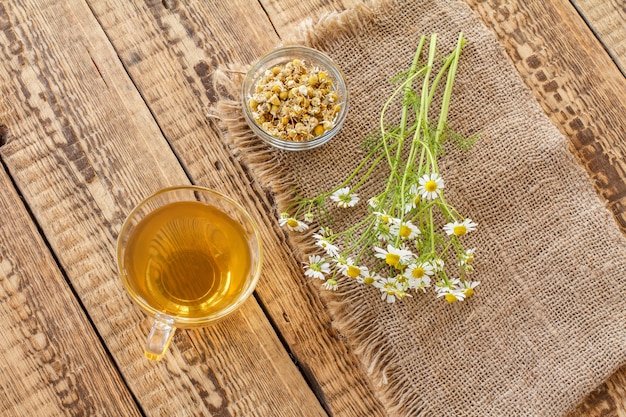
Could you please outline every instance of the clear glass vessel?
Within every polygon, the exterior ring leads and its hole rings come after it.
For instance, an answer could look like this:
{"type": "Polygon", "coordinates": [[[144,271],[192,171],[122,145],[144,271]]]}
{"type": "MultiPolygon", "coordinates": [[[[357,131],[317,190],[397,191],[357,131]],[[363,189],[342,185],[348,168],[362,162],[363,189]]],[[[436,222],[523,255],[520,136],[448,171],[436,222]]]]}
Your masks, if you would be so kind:
{"type": "Polygon", "coordinates": [[[315,148],[326,143],[338,133],[344,122],[348,112],[349,96],[344,75],[334,62],[325,54],[312,48],[301,46],[283,46],[273,50],[256,62],[248,72],[243,82],[242,99],[243,114],[248,124],[257,136],[274,147],[285,150],[297,151],[315,148]],[[253,110],[250,106],[250,100],[254,93],[258,81],[266,71],[278,66],[283,65],[296,59],[301,60],[307,67],[320,67],[332,81],[332,88],[338,98],[335,103],[342,107],[334,118],[332,127],[321,134],[308,141],[290,141],[279,138],[267,132],[254,119],[253,110]]]}

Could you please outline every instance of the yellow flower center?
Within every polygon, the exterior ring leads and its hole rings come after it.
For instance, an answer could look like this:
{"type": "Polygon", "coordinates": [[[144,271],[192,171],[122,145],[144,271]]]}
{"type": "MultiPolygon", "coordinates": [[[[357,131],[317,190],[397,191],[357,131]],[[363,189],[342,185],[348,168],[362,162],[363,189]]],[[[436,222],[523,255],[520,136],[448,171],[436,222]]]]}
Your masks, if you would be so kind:
{"type": "Polygon", "coordinates": [[[424,269],[420,267],[417,267],[412,270],[412,276],[417,279],[423,278],[425,274],[425,270],[424,269]]]}
{"type": "Polygon", "coordinates": [[[411,234],[411,228],[405,225],[400,226],[399,235],[403,238],[408,238],[411,234]]]}
{"type": "Polygon", "coordinates": [[[369,276],[365,278],[364,278],[363,282],[368,285],[372,285],[374,283],[375,279],[373,277],[369,276]]]}
{"type": "Polygon", "coordinates": [[[396,289],[394,285],[392,284],[386,284],[385,287],[385,292],[389,295],[393,295],[396,293],[396,289]]]}
{"type": "Polygon", "coordinates": [[[421,200],[421,196],[419,194],[414,197],[413,202],[415,205],[419,204],[420,200],[421,200]]]}
{"type": "Polygon", "coordinates": [[[425,190],[429,192],[433,192],[437,190],[437,185],[436,181],[432,180],[430,180],[426,182],[424,186],[425,190]]]}
{"type": "Polygon", "coordinates": [[[346,274],[351,278],[355,278],[359,276],[361,271],[360,270],[358,267],[351,265],[347,267],[346,274]]]}
{"type": "Polygon", "coordinates": [[[291,218],[287,220],[287,225],[291,227],[297,227],[299,224],[300,223],[296,220],[291,218]]]}
{"type": "Polygon", "coordinates": [[[400,256],[396,254],[391,253],[387,253],[385,259],[385,261],[387,264],[396,267],[400,260],[400,256]]]}
{"type": "Polygon", "coordinates": [[[474,259],[473,255],[469,255],[466,260],[466,263],[470,264],[471,263],[475,260],[474,259]]]}
{"type": "Polygon", "coordinates": [[[474,292],[473,288],[468,288],[464,290],[464,293],[467,298],[471,297],[474,293],[474,292]]]}
{"type": "Polygon", "coordinates": [[[458,300],[456,296],[450,293],[445,295],[445,300],[450,303],[453,303],[457,301],[458,300]]]}
{"type": "Polygon", "coordinates": [[[387,215],[381,215],[380,217],[380,221],[384,223],[389,223],[389,216],[387,215]]]}
{"type": "Polygon", "coordinates": [[[453,233],[457,236],[461,236],[466,234],[467,230],[466,226],[461,224],[462,225],[458,225],[454,226],[453,231],[453,233]]]}

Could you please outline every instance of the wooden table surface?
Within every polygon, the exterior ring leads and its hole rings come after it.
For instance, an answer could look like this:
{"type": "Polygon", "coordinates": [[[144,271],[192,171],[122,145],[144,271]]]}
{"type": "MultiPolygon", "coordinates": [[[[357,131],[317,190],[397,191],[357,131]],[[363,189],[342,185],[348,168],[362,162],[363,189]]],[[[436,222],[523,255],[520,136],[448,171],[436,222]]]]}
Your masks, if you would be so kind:
{"type": "MultiPolygon", "coordinates": [[[[336,331],[315,286],[302,277],[300,266],[290,256],[290,244],[276,223],[277,214],[271,197],[223,142],[216,122],[205,115],[223,92],[213,87],[214,68],[228,63],[249,63],[275,46],[301,19],[351,7],[357,0],[257,0],[201,1],[155,0],[0,0],[0,415],[5,416],[194,416],[198,415],[287,416],[383,416],[387,414],[348,340],[336,331]],[[122,222],[133,206],[156,190],[170,185],[194,183],[221,191],[243,204],[260,225],[266,249],[263,273],[255,294],[237,313],[206,329],[178,331],[164,360],[155,364],[143,358],[142,346],[151,322],[126,296],[116,270],[115,244],[122,222]]],[[[624,0],[464,0],[494,33],[546,113],[568,139],[581,164],[585,166],[622,230],[626,231],[626,7],[624,0]]],[[[585,399],[572,416],[626,416],[626,369],[622,369],[585,399]]]]}

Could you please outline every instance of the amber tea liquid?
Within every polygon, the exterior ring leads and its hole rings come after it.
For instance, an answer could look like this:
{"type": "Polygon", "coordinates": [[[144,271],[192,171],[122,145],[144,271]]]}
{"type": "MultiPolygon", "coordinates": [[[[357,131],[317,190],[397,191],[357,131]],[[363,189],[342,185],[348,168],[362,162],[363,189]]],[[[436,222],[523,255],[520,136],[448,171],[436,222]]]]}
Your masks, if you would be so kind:
{"type": "Polygon", "coordinates": [[[155,210],[142,219],[130,235],[127,244],[124,259],[126,278],[133,296],[138,298],[164,314],[186,318],[202,318],[223,310],[236,302],[245,290],[251,267],[251,255],[245,232],[240,224],[213,206],[194,201],[184,201],[171,203],[155,210]]]}

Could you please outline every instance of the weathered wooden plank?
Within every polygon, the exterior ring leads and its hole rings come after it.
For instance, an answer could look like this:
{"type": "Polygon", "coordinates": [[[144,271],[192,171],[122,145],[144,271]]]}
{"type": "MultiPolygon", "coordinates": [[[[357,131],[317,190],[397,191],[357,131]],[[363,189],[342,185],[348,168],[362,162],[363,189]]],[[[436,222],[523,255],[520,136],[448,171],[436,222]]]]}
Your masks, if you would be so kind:
{"type": "MultiPolygon", "coordinates": [[[[596,187],[612,210],[622,231],[626,231],[626,135],[626,80],[574,7],[566,0],[538,1],[525,1],[465,0],[495,33],[522,77],[553,122],[570,141],[572,150],[595,181],[596,187]]],[[[626,367],[621,369],[587,398],[570,416],[607,416],[626,415],[624,388],[626,377],[626,367]]],[[[595,7],[601,3],[608,7],[609,2],[586,2],[595,7]]],[[[619,5],[614,2],[610,8],[619,9],[619,5]]]]}
{"type": "Polygon", "coordinates": [[[0,258],[0,375],[0,415],[7,416],[118,415],[139,416],[140,412],[124,382],[103,347],[33,223],[4,170],[0,167],[0,258]]]}
{"type": "MultiPolygon", "coordinates": [[[[170,351],[161,363],[151,363],[143,358],[142,349],[149,322],[124,293],[116,270],[115,253],[116,236],[127,212],[142,198],[164,186],[189,182],[187,177],[91,10],[84,1],[51,2],[34,0],[0,5],[0,46],[0,87],[4,99],[0,104],[0,124],[5,126],[0,154],[24,196],[63,267],[144,412],[148,415],[225,415],[300,416],[325,415],[319,403],[282,346],[270,324],[254,299],[249,300],[240,311],[210,328],[193,331],[178,331],[170,351]]],[[[144,30],[157,40],[161,31],[177,37],[164,21],[162,27],[135,27],[136,16],[145,14],[152,5],[139,3],[119,17],[119,28],[132,32],[144,30]]],[[[156,62],[151,69],[162,77],[145,92],[159,98],[151,104],[157,109],[178,86],[161,71],[169,65],[156,62]]],[[[137,48],[136,62],[140,65],[142,54],[151,55],[150,45],[144,44],[137,48]]],[[[201,110],[196,104],[191,108],[180,105],[172,117],[201,110]]],[[[169,51],[164,60],[179,63],[180,57],[169,51]]],[[[168,44],[151,45],[158,50],[167,50],[168,44]]],[[[79,395],[73,387],[67,387],[68,395],[79,395]]],[[[161,7],[168,2],[155,2],[161,7]]],[[[226,158],[220,164],[230,164],[226,158]]]]}
{"type": "MultiPolygon", "coordinates": [[[[277,226],[277,216],[271,196],[267,196],[254,177],[222,144],[217,127],[212,120],[206,118],[206,111],[221,96],[231,94],[216,87],[217,69],[228,70],[228,64],[248,64],[280,42],[262,7],[248,1],[147,3],[119,1],[90,1],[92,8],[172,146],[196,183],[219,189],[230,195],[249,196],[243,203],[258,220],[266,247],[266,276],[259,284],[257,292],[260,300],[291,350],[293,356],[332,415],[386,415],[359,363],[344,339],[332,328],[331,319],[319,297],[317,289],[304,278],[284,234],[277,226]]],[[[315,9],[321,2],[292,0],[274,4],[272,9],[285,20],[276,19],[273,11],[267,11],[280,33],[286,28],[280,26],[322,11],[315,9]]]]}
{"type": "Polygon", "coordinates": [[[279,35],[283,37],[296,28],[303,20],[310,19],[314,20],[327,13],[340,12],[348,9],[359,3],[370,2],[373,0],[318,0],[296,1],[290,0],[286,1],[276,0],[259,0],[279,35]]]}
{"type": "Polygon", "coordinates": [[[620,68],[622,73],[626,75],[626,6],[623,1],[617,0],[571,0],[583,17],[600,39],[620,68]]]}

